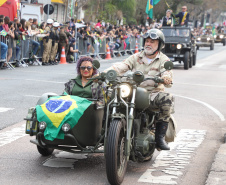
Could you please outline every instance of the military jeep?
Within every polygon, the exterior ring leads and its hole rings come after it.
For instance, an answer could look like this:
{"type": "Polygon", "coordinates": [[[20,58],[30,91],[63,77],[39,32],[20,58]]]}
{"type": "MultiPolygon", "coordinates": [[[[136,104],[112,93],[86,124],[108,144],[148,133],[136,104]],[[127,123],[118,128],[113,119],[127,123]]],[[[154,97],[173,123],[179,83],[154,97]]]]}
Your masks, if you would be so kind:
{"type": "Polygon", "coordinates": [[[191,32],[191,29],[188,27],[174,26],[176,27],[162,27],[161,30],[164,34],[165,38],[165,46],[162,51],[165,54],[169,57],[171,61],[178,61],[179,63],[183,62],[184,64],[184,69],[187,70],[193,66],[194,65],[196,65],[196,58],[197,54],[195,38],[193,36],[191,32]]]}
{"type": "Polygon", "coordinates": [[[222,43],[224,47],[226,44],[226,33],[216,33],[218,34],[214,35],[214,42],[217,43],[222,43]]]}
{"type": "Polygon", "coordinates": [[[206,34],[208,35],[204,35],[198,36],[196,40],[197,42],[196,41],[197,50],[201,47],[210,47],[210,50],[214,50],[214,36],[213,38],[212,34],[206,34]]]}

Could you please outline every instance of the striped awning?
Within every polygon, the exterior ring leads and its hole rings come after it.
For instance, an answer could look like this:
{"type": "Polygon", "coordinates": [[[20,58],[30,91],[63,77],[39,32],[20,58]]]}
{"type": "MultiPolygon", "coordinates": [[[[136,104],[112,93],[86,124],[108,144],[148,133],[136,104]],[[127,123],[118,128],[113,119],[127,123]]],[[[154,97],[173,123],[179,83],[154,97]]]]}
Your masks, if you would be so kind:
{"type": "Polygon", "coordinates": [[[61,0],[51,0],[52,3],[58,3],[63,4],[65,3],[61,0]]]}

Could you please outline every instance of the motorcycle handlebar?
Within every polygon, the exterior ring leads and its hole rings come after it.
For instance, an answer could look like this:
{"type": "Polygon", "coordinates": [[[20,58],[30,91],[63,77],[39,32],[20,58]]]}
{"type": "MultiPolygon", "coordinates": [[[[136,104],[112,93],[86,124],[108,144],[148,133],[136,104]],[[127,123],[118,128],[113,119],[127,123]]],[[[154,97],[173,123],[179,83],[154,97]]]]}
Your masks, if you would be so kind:
{"type": "Polygon", "coordinates": [[[160,78],[156,77],[152,78],[145,78],[144,81],[151,80],[152,80],[157,83],[164,83],[164,80],[160,78]]]}

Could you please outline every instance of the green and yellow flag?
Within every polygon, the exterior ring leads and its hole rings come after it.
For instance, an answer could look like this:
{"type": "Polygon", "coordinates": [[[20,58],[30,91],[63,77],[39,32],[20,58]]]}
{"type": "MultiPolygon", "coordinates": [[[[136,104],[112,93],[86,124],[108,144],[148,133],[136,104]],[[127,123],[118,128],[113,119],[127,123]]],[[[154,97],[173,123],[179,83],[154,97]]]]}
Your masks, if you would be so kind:
{"type": "Polygon", "coordinates": [[[66,96],[57,96],[49,98],[44,104],[36,106],[37,119],[40,123],[42,121],[46,122],[47,126],[44,132],[44,135],[45,139],[53,141],[55,139],[64,139],[64,134],[61,128],[64,123],[66,123],[70,124],[71,128],[72,128],[76,125],[86,109],[90,106],[92,102],[84,98],[83,98],[76,96],[72,96],[68,95],[66,96]]]}
{"type": "Polygon", "coordinates": [[[152,20],[153,18],[153,9],[156,4],[157,6],[157,3],[161,0],[149,0],[147,1],[146,10],[146,14],[148,14],[148,15],[152,20]]]}

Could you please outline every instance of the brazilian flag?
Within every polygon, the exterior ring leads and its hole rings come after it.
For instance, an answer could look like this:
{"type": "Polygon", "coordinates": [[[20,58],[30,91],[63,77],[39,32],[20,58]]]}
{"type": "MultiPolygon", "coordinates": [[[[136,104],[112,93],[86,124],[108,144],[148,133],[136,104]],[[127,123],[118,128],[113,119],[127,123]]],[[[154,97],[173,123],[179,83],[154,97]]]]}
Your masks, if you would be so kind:
{"type": "Polygon", "coordinates": [[[72,96],[68,95],[66,96],[57,96],[49,98],[44,104],[36,106],[37,120],[40,122],[44,121],[47,125],[46,130],[45,128],[44,135],[45,139],[53,141],[55,139],[64,139],[64,133],[61,129],[62,125],[66,123],[70,124],[71,128],[72,128],[76,125],[86,109],[90,106],[92,102],[84,98],[83,98],[76,96],[72,96]]]}

